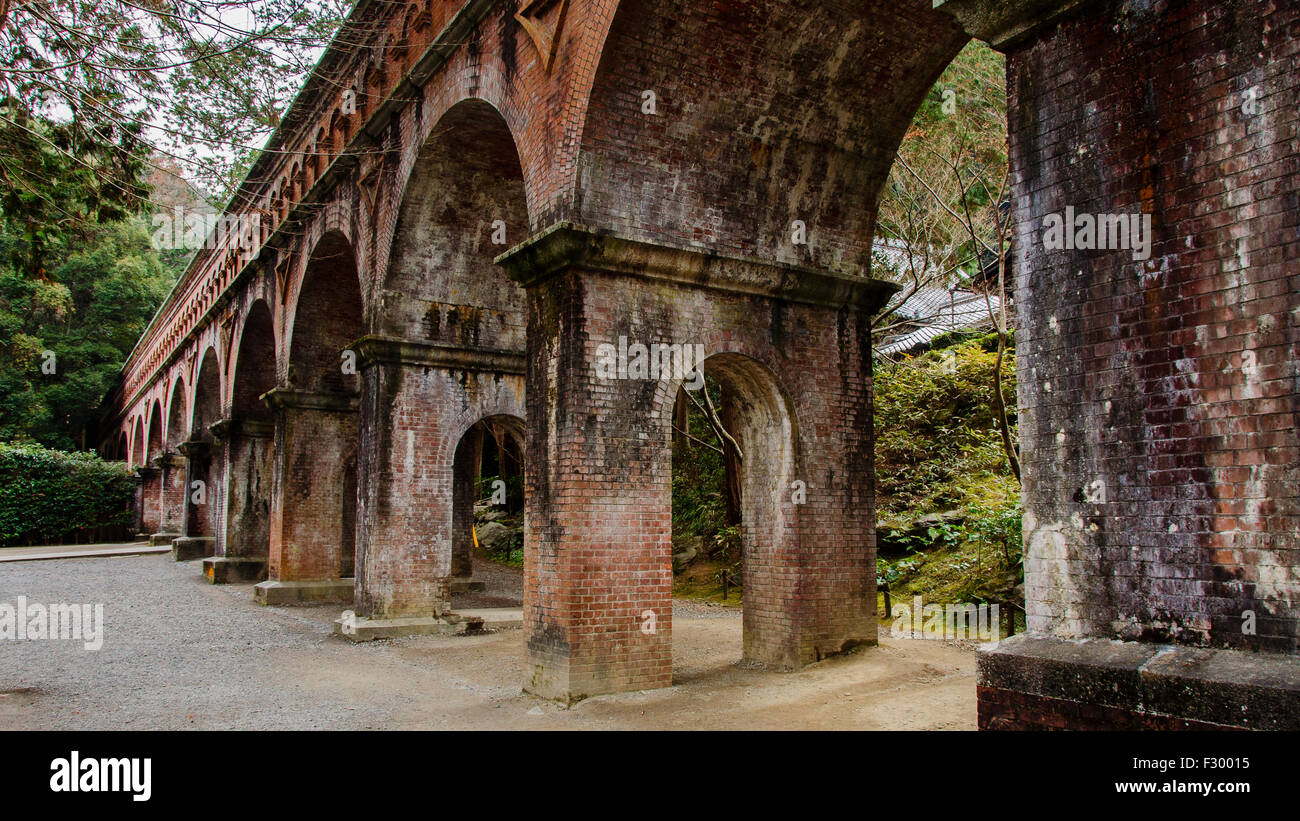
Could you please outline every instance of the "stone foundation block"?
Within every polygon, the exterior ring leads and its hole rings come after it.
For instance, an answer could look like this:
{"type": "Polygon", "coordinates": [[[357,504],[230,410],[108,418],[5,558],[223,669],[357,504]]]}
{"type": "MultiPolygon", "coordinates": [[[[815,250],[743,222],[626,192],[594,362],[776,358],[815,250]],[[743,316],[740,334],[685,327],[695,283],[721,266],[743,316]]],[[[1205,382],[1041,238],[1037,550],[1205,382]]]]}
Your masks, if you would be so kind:
{"type": "Polygon", "coordinates": [[[320,602],[352,602],[356,582],[351,578],[344,579],[309,581],[263,581],[254,586],[254,598],[260,605],[279,606],[320,602]]]}
{"type": "Polygon", "coordinates": [[[1071,640],[1032,634],[1023,634],[980,649],[977,656],[978,720],[979,729],[1217,729],[1300,730],[1300,658],[1283,654],[1092,639],[1071,640]]]}

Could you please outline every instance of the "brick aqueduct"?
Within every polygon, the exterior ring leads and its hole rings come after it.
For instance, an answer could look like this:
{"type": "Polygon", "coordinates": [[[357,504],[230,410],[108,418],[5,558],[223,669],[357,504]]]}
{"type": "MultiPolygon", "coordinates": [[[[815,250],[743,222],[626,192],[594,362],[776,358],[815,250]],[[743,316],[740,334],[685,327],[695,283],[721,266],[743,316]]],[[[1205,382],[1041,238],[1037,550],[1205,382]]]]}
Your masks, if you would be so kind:
{"type": "Polygon", "coordinates": [[[1300,466],[1297,353],[1300,342],[1300,9],[1294,0],[699,0],[360,0],[235,198],[231,213],[260,216],[257,230],[200,252],[128,359],[101,450],[140,467],[142,525],[217,581],[266,575],[258,596],[271,603],[353,591],[358,624],[437,628],[455,622],[449,593],[466,574],[472,495],[486,426],[523,440],[526,505],[523,678],[527,691],[558,700],[671,684],[671,413],[680,380],[599,379],[594,365],[600,345],[631,341],[704,345],[707,371],[740,401],[745,569],[744,658],[786,670],[877,639],[870,322],[893,288],[869,277],[876,202],[900,140],[928,89],[971,36],[1007,53],[1012,173],[1029,631],[979,655],[980,726],[1296,726],[1300,586],[1300,466]],[[1127,251],[1049,250],[1038,234],[1045,217],[1069,207],[1095,214],[1151,214],[1154,240],[1149,260],[1127,251]],[[795,220],[807,226],[807,244],[793,243],[795,220]]]}

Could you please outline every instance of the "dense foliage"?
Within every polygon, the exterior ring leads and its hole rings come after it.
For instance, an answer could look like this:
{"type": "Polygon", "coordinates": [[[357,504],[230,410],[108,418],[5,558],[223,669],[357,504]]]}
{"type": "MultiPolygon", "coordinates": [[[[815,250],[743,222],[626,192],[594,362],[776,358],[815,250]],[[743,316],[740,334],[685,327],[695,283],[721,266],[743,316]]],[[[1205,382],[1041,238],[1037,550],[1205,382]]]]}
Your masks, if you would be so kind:
{"type": "MultiPolygon", "coordinates": [[[[879,582],[888,583],[897,602],[915,594],[936,603],[994,601],[1019,607],[1023,595],[1016,588],[1023,581],[1020,488],[1003,449],[995,410],[993,373],[997,357],[997,334],[942,340],[930,350],[895,362],[877,363],[875,416],[878,504],[879,582]]],[[[1002,362],[1001,386],[1006,403],[1015,407],[1015,370],[1013,354],[1002,362]]]]}
{"type": "MultiPolygon", "coordinates": [[[[150,244],[146,226],[141,220],[127,220],[59,237],[54,245],[60,262],[48,278],[31,278],[0,261],[0,441],[33,441],[62,450],[92,447],[98,443],[85,441],[84,432],[92,424],[100,401],[117,376],[124,361],[174,281],[175,272],[167,270],[150,244]]],[[[0,248],[6,249],[17,241],[0,228],[0,248]]]]}
{"type": "MultiPolygon", "coordinates": [[[[913,516],[943,510],[982,498],[988,484],[1002,482],[1009,474],[993,408],[996,338],[992,334],[934,349],[895,363],[878,363],[875,378],[875,411],[877,486],[880,516],[887,521],[896,516],[913,516]]],[[[1015,357],[1009,357],[1002,363],[1001,386],[1006,403],[1015,407],[1015,357]]]]}
{"type": "Polygon", "coordinates": [[[131,471],[121,463],[105,462],[92,453],[66,453],[31,444],[19,445],[0,443],[0,546],[79,542],[104,534],[117,538],[132,522],[132,505],[136,481],[131,471]]]}
{"type": "Polygon", "coordinates": [[[187,161],[191,178],[203,181],[217,199],[226,199],[352,4],[347,0],[0,0],[0,209],[12,233],[31,233],[29,275],[38,276],[44,236],[78,224],[93,224],[135,213],[149,193],[142,183],[150,155],[171,153],[187,161]]]}

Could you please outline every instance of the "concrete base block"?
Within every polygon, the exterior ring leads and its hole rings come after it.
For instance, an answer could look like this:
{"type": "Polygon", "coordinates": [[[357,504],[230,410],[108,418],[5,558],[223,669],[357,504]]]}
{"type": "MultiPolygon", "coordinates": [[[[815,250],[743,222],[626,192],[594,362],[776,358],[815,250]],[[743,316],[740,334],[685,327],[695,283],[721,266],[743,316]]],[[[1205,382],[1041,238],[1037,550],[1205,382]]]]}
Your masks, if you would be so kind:
{"type": "Polygon", "coordinates": [[[169,532],[159,532],[149,536],[148,543],[151,546],[158,546],[171,545],[180,535],[179,533],[169,532]]]}
{"type": "Polygon", "coordinates": [[[365,617],[357,617],[350,611],[345,611],[340,619],[334,622],[334,632],[354,642],[363,642],[379,639],[429,635],[451,635],[478,632],[485,628],[482,618],[466,618],[462,615],[450,613],[443,617],[416,617],[389,619],[372,619],[365,617]]]}
{"type": "Polygon", "coordinates": [[[172,540],[172,553],[174,561],[186,561],[203,558],[212,554],[215,546],[215,539],[211,537],[179,537],[172,540]]]}
{"type": "Polygon", "coordinates": [[[1091,639],[1072,640],[1024,633],[977,651],[978,724],[980,729],[1246,729],[1300,730],[1300,657],[1284,654],[1091,639]]]}
{"type": "Polygon", "coordinates": [[[501,630],[522,629],[523,621],[523,608],[482,608],[480,609],[462,609],[455,611],[454,615],[462,619],[479,622],[479,629],[486,630],[501,630]]]}
{"type": "Polygon", "coordinates": [[[450,580],[449,589],[451,593],[458,593],[481,592],[485,590],[486,586],[485,582],[477,580],[472,577],[461,577],[450,580]]]}
{"type": "Polygon", "coordinates": [[[231,557],[208,557],[203,560],[204,575],[211,584],[257,581],[266,579],[266,559],[258,559],[231,557]]]}
{"type": "Polygon", "coordinates": [[[350,578],[331,580],[305,581],[263,581],[254,586],[254,600],[262,605],[275,606],[320,602],[351,602],[354,596],[355,580],[350,578]]]}

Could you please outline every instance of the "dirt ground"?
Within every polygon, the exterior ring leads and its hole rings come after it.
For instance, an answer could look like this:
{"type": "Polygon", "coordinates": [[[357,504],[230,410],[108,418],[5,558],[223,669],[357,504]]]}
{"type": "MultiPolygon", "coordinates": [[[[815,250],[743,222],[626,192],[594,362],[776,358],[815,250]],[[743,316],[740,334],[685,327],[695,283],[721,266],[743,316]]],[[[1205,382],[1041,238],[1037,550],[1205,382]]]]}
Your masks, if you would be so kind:
{"type": "MultiPolygon", "coordinates": [[[[329,632],[340,605],[268,608],[254,604],[250,585],[214,587],[203,582],[198,563],[175,563],[166,555],[20,562],[0,566],[0,602],[103,603],[105,624],[103,648],[91,652],[75,641],[0,642],[0,729],[858,729],[975,729],[974,650],[966,644],[890,638],[885,624],[881,644],[789,674],[740,668],[741,620],[738,610],[679,600],[674,607],[674,686],[661,690],[595,697],[566,709],[521,693],[522,633],[517,630],[465,637],[422,637],[355,645],[329,632]]],[[[488,593],[456,599],[459,607],[506,606],[516,600],[517,570],[487,565],[476,570],[490,585],[488,593]]]]}

